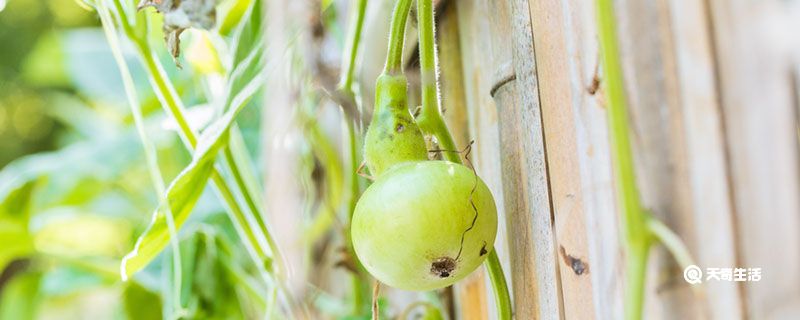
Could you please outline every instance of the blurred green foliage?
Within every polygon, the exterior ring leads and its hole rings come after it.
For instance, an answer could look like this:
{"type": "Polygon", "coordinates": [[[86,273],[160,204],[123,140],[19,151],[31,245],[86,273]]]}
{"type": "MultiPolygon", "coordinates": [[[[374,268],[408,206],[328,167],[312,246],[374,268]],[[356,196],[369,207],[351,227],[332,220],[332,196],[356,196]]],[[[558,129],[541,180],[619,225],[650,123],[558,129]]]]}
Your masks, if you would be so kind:
{"type": "MultiPolygon", "coordinates": [[[[0,40],[4,48],[0,52],[0,319],[161,319],[163,314],[182,315],[186,318],[245,318],[264,289],[249,284],[251,269],[239,246],[229,245],[239,241],[220,204],[207,189],[201,197],[190,220],[195,228],[181,231],[183,254],[191,262],[183,265],[187,277],[181,284],[184,310],[175,310],[168,300],[170,286],[168,253],[127,282],[120,281],[119,261],[147,226],[159,199],[150,181],[141,143],[135,129],[122,82],[96,13],[64,0],[0,0],[0,40]],[[203,229],[203,225],[214,225],[213,232],[203,229]]],[[[131,45],[125,42],[123,52],[129,64],[145,116],[145,127],[155,145],[164,179],[172,180],[191,160],[173,129],[174,125],[165,117],[131,45]]],[[[151,34],[158,52],[190,115],[198,115],[192,124],[203,126],[208,83],[199,75],[222,71],[219,66],[202,70],[178,69],[163,49],[160,26],[155,25],[151,34]]],[[[259,108],[245,108],[239,124],[246,149],[254,150],[258,144],[259,108]]],[[[186,33],[187,46],[197,45],[193,35],[186,33]]],[[[231,0],[222,5],[234,7],[231,0]]],[[[149,15],[157,23],[155,13],[149,15]]]]}
{"type": "Polygon", "coordinates": [[[49,102],[42,94],[52,88],[41,88],[37,83],[26,81],[24,66],[30,57],[46,63],[39,74],[48,75],[43,77],[49,79],[48,86],[68,91],[64,74],[52,66],[58,65],[61,58],[58,51],[53,48],[59,45],[51,33],[54,29],[75,28],[97,26],[97,19],[89,12],[77,6],[72,1],[50,0],[26,0],[24,1],[3,1],[5,7],[0,13],[0,41],[4,48],[0,52],[0,151],[0,167],[21,155],[56,148],[54,137],[60,129],[56,122],[46,111],[49,102]],[[31,53],[36,46],[50,46],[51,50],[41,50],[40,55],[49,51],[50,57],[32,57],[31,53]]]}

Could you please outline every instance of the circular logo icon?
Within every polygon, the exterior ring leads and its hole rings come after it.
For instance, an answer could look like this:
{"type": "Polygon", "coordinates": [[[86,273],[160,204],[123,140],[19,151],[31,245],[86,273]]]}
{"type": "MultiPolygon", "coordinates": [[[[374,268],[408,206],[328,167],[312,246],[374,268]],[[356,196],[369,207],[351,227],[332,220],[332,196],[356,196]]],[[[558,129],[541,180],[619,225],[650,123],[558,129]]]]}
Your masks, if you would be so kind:
{"type": "Polygon", "coordinates": [[[700,284],[702,281],[702,269],[695,265],[689,265],[684,269],[684,273],[683,273],[685,281],[688,283],[693,284],[700,284]]]}

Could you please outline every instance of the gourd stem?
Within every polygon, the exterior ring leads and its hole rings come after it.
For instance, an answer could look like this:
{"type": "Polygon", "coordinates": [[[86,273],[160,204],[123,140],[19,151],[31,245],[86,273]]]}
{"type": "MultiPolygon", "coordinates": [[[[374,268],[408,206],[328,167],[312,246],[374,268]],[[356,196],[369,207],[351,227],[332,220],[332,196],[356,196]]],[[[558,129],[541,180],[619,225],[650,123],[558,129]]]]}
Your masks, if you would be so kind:
{"type": "MultiPolygon", "coordinates": [[[[445,152],[446,160],[461,164],[462,162],[450,132],[446,125],[439,107],[438,94],[438,84],[436,76],[436,64],[434,10],[432,0],[418,0],[418,10],[419,36],[422,95],[423,104],[421,114],[417,121],[422,131],[427,134],[435,136],[440,146],[445,152]]],[[[496,252],[493,248],[485,262],[487,271],[494,290],[498,314],[498,318],[502,320],[512,319],[512,309],[510,296],[502,267],[496,252]]]]}
{"type": "Polygon", "coordinates": [[[497,309],[498,319],[503,320],[512,320],[512,308],[510,295],[502,266],[497,255],[496,250],[492,249],[485,263],[486,268],[495,293],[495,301],[497,309]]]}
{"type": "Polygon", "coordinates": [[[389,47],[388,46],[387,58],[384,70],[384,73],[394,75],[403,73],[402,64],[406,24],[413,0],[398,0],[395,5],[392,18],[390,24],[389,47]]]}
{"type": "Polygon", "coordinates": [[[458,151],[453,139],[443,120],[440,108],[436,64],[435,35],[434,10],[432,0],[418,0],[418,10],[420,61],[422,96],[422,105],[421,114],[416,120],[423,133],[435,136],[439,145],[444,152],[445,159],[454,162],[460,162],[458,151]]]}

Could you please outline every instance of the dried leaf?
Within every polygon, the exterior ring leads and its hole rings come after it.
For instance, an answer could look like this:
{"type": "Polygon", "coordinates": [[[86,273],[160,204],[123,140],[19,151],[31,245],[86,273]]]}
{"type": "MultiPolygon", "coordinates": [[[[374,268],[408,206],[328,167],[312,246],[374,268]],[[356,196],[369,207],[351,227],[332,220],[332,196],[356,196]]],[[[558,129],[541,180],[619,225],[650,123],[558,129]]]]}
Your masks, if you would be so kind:
{"type": "Polygon", "coordinates": [[[163,14],[164,20],[163,28],[165,43],[171,55],[176,59],[180,54],[180,36],[183,31],[189,28],[195,28],[208,30],[214,27],[216,20],[216,0],[142,0],[138,5],[139,10],[148,7],[153,7],[159,12],[163,14]]]}

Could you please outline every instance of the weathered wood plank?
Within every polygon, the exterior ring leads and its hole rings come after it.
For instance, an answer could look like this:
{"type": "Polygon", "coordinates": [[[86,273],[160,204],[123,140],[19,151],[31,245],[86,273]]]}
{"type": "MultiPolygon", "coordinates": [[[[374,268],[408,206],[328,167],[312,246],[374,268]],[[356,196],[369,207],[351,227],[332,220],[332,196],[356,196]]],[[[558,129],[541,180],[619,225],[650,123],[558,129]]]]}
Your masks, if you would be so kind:
{"type": "Polygon", "coordinates": [[[595,35],[593,7],[586,1],[531,0],[528,10],[532,26],[540,97],[556,230],[565,319],[622,319],[622,297],[619,233],[613,197],[605,111],[594,97],[598,55],[595,35]]]}
{"type": "Polygon", "coordinates": [[[741,267],[762,267],[763,276],[760,282],[750,282],[743,285],[747,304],[747,315],[755,319],[768,318],[800,297],[800,220],[800,184],[797,179],[800,174],[797,138],[797,126],[793,91],[789,76],[798,56],[797,26],[800,14],[793,1],[775,1],[735,0],[729,1],[709,0],[718,67],[720,95],[728,148],[732,187],[740,247],[741,267]]]}
{"type": "MultiPolygon", "coordinates": [[[[689,213],[683,231],[699,266],[724,266],[733,267],[737,265],[734,215],[731,203],[725,148],[725,140],[717,90],[713,49],[706,5],[695,1],[675,0],[666,2],[661,10],[668,16],[667,24],[669,28],[667,36],[672,40],[664,55],[672,56],[666,72],[674,73],[674,91],[677,108],[671,115],[682,133],[678,133],[681,161],[685,163],[685,179],[679,182],[690,190],[687,200],[689,213]]],[[[704,316],[714,319],[739,319],[743,317],[743,303],[738,285],[734,283],[718,282],[706,282],[704,297],[690,296],[704,305],[704,316]]]]}
{"type": "Polygon", "coordinates": [[[498,73],[493,88],[500,121],[500,138],[503,155],[501,159],[503,166],[504,193],[509,233],[514,235],[510,244],[516,316],[521,319],[556,319],[562,316],[557,257],[554,239],[549,187],[535,65],[533,57],[533,42],[529,18],[520,18],[521,8],[525,8],[523,17],[528,16],[528,5],[526,0],[517,0],[509,2],[496,2],[491,6],[493,34],[492,48],[507,50],[495,53],[494,58],[498,73]]]}

